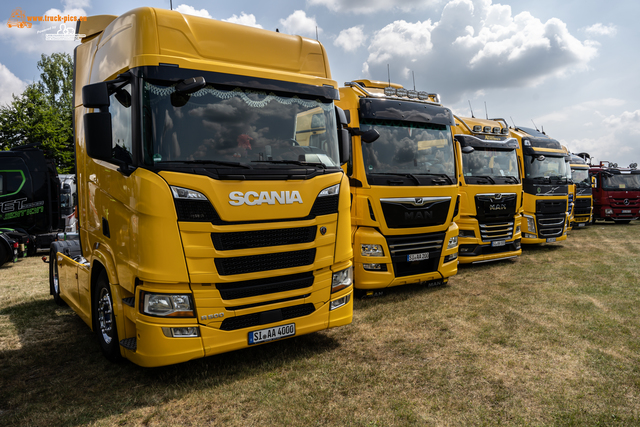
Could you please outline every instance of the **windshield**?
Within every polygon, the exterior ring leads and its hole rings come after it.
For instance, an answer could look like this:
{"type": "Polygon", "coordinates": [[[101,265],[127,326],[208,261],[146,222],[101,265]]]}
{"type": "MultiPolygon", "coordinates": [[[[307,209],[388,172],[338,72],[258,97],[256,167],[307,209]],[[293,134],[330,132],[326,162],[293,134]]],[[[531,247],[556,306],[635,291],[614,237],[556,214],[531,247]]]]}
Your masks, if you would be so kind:
{"type": "Polygon", "coordinates": [[[577,186],[582,187],[591,187],[588,169],[577,169],[575,168],[571,170],[572,174],[571,177],[573,181],[577,186]]]}
{"type": "Polygon", "coordinates": [[[558,157],[544,156],[544,160],[538,160],[538,156],[524,155],[525,171],[525,178],[532,179],[540,178],[559,179],[566,179],[566,167],[568,167],[564,157],[558,157]]]}
{"type": "Polygon", "coordinates": [[[177,93],[174,87],[155,82],[145,81],[143,89],[145,163],[158,166],[168,162],[197,163],[213,163],[223,166],[233,166],[239,164],[254,165],[258,162],[274,163],[279,162],[287,163],[300,162],[320,164],[326,167],[339,167],[339,156],[334,105],[332,101],[305,99],[295,96],[240,88],[216,87],[209,85],[189,95],[177,93]]]}
{"type": "Polygon", "coordinates": [[[519,179],[517,156],[515,149],[508,151],[489,148],[474,147],[474,151],[470,153],[462,153],[463,173],[466,179],[472,177],[478,177],[483,178],[490,177],[495,183],[495,178],[511,177],[519,179]]]}
{"type": "Polygon", "coordinates": [[[640,175],[634,174],[625,174],[608,176],[603,173],[603,188],[607,190],[640,190],[640,175]]]}
{"type": "Polygon", "coordinates": [[[372,143],[362,142],[363,160],[365,168],[367,174],[409,174],[418,175],[427,174],[446,175],[453,183],[455,179],[455,169],[453,153],[453,145],[449,127],[445,125],[434,125],[396,121],[362,121],[360,128],[363,132],[374,128],[381,136],[372,143]]]}

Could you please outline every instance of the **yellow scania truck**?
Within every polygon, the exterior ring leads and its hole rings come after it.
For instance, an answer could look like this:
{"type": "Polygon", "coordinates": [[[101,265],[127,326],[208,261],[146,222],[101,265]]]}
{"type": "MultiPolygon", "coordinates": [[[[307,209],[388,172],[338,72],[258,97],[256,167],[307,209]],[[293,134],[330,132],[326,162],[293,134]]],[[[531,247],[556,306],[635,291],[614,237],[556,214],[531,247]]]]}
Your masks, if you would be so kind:
{"type": "Polygon", "coordinates": [[[570,154],[570,166],[572,185],[573,201],[574,205],[571,219],[573,227],[583,227],[591,223],[592,218],[593,204],[591,181],[589,175],[589,166],[584,159],[574,154],[570,154]]]}
{"type": "Polygon", "coordinates": [[[518,141],[510,136],[506,122],[499,120],[487,120],[475,118],[462,118],[455,116],[456,126],[452,128],[457,150],[462,167],[459,173],[460,219],[456,221],[459,227],[459,263],[478,263],[513,258],[521,255],[521,215],[523,207],[521,168],[517,153],[518,141]]]}
{"type": "Polygon", "coordinates": [[[384,288],[414,283],[444,284],[449,277],[457,273],[458,228],[454,221],[458,214],[459,202],[456,175],[457,168],[450,127],[454,124],[452,112],[441,105],[438,94],[405,90],[401,85],[369,80],[355,80],[340,88],[340,100],[338,104],[347,114],[352,141],[352,156],[345,168],[350,181],[351,197],[352,238],[354,250],[354,279],[356,290],[364,296],[384,288]]]}
{"type": "Polygon", "coordinates": [[[524,174],[522,181],[523,187],[523,201],[522,244],[530,244],[549,243],[566,240],[568,227],[568,189],[569,185],[566,173],[567,166],[565,150],[558,141],[535,129],[520,127],[510,128],[510,135],[518,141],[518,155],[523,166],[524,174]]]}
{"type": "Polygon", "coordinates": [[[338,85],[331,77],[324,46],[314,40],[164,10],[144,7],[118,16],[94,16],[78,24],[77,33],[86,35],[75,51],[74,119],[79,223],[79,239],[53,244],[50,261],[51,291],[56,302],[69,304],[95,332],[104,353],[110,360],[124,357],[141,366],[163,366],[347,324],[352,321],[352,262],[348,179],[341,168],[350,154],[345,114],[333,104],[339,97],[338,85]]]}

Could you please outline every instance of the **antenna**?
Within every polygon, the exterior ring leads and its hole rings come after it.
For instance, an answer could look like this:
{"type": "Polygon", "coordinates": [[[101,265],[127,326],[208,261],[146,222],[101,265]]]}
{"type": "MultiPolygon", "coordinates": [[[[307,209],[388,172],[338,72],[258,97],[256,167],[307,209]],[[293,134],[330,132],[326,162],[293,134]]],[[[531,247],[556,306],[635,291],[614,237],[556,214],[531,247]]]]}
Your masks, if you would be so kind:
{"type": "Polygon", "coordinates": [[[468,101],[471,113],[471,117],[474,118],[475,118],[472,107],[469,99],[468,101]]]}
{"type": "Polygon", "coordinates": [[[412,71],[413,81],[413,87],[414,91],[416,90],[415,81],[415,75],[414,71],[412,71]]]}
{"type": "Polygon", "coordinates": [[[544,128],[542,125],[541,128],[542,133],[546,135],[545,131],[544,133],[544,128]]]}
{"type": "Polygon", "coordinates": [[[484,102],[485,106],[486,119],[488,120],[488,113],[486,101],[484,102]]]}
{"type": "Polygon", "coordinates": [[[173,10],[172,5],[172,0],[170,0],[170,10],[173,10]]]}
{"type": "Polygon", "coordinates": [[[533,120],[532,118],[531,120],[534,125],[535,130],[539,132],[539,128],[538,130],[537,126],[533,120]]]}
{"type": "Polygon", "coordinates": [[[391,87],[390,78],[390,71],[389,64],[387,64],[388,70],[388,77],[389,87],[391,87]]]}
{"type": "Polygon", "coordinates": [[[514,127],[514,129],[517,128],[517,127],[514,120],[513,119],[511,115],[510,118],[512,120],[514,127]]]}

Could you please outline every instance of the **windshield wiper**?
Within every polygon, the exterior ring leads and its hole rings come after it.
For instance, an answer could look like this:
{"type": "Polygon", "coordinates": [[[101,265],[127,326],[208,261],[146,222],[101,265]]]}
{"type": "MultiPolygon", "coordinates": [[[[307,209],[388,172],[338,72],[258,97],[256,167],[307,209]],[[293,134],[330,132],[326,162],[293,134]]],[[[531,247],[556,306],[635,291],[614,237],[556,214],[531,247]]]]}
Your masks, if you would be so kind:
{"type": "Polygon", "coordinates": [[[515,176],[504,176],[505,179],[513,180],[511,181],[517,184],[518,183],[519,183],[518,177],[517,179],[515,176]]]}
{"type": "Polygon", "coordinates": [[[295,160],[255,160],[251,162],[254,163],[262,163],[285,164],[291,164],[303,166],[313,166],[320,167],[324,169],[326,169],[326,165],[325,165],[321,163],[314,163],[306,162],[295,160]]]}
{"type": "Polygon", "coordinates": [[[496,184],[495,180],[490,176],[486,175],[473,175],[473,177],[477,178],[481,178],[486,179],[493,184],[496,184]]]}
{"type": "Polygon", "coordinates": [[[160,163],[165,164],[173,163],[174,164],[211,164],[223,166],[238,167],[252,169],[250,165],[243,164],[239,162],[220,161],[214,160],[178,160],[176,161],[161,161],[155,162],[156,164],[160,163]]]}
{"type": "Polygon", "coordinates": [[[550,182],[550,177],[538,176],[540,177],[536,177],[530,178],[534,181],[546,181],[550,182]]]}
{"type": "Polygon", "coordinates": [[[408,173],[374,173],[377,175],[390,175],[407,177],[413,179],[418,185],[422,185],[421,184],[419,180],[414,174],[408,173]]]}
{"type": "Polygon", "coordinates": [[[568,181],[567,177],[556,175],[558,176],[553,175],[551,176],[549,176],[550,181],[552,179],[560,181],[563,181],[563,179],[565,183],[568,183],[568,181]]]}

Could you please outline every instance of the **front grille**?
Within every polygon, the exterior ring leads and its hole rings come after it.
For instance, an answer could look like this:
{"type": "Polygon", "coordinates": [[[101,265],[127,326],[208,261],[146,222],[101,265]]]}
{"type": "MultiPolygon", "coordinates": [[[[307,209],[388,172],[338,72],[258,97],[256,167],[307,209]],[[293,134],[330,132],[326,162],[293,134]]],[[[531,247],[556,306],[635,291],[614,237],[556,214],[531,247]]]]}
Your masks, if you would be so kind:
{"type": "Polygon", "coordinates": [[[179,221],[204,222],[220,221],[220,218],[212,205],[208,200],[204,201],[200,200],[180,199],[174,199],[178,220],[179,221]]]}
{"type": "Polygon", "coordinates": [[[537,222],[538,232],[539,236],[543,238],[556,237],[560,237],[564,230],[564,225],[566,217],[564,213],[561,215],[537,215],[537,222]]]}
{"type": "Polygon", "coordinates": [[[506,222],[513,221],[513,218],[517,210],[517,195],[513,193],[479,194],[475,196],[476,214],[476,219],[481,223],[489,224],[490,223],[506,222]]]}
{"type": "Polygon", "coordinates": [[[482,241],[502,240],[508,240],[513,237],[514,223],[512,222],[498,222],[500,223],[495,223],[479,224],[481,236],[482,241]]]}
{"type": "Polygon", "coordinates": [[[426,234],[390,237],[386,237],[387,244],[389,248],[396,278],[400,277],[425,273],[436,271],[438,266],[443,244],[445,237],[445,233],[434,233],[432,234],[426,234]],[[416,261],[408,261],[408,255],[428,253],[429,255],[428,259],[416,261]]]}
{"type": "Polygon", "coordinates": [[[314,279],[313,274],[309,272],[293,275],[236,282],[228,283],[217,283],[216,286],[224,300],[230,300],[250,297],[307,288],[313,285],[314,279]]]}
{"type": "Polygon", "coordinates": [[[614,207],[625,209],[627,209],[631,207],[637,207],[640,203],[640,199],[630,198],[612,198],[611,201],[611,206],[614,207]]]}
{"type": "Polygon", "coordinates": [[[315,201],[309,216],[313,217],[324,215],[332,214],[338,212],[339,200],[339,194],[335,195],[319,197],[315,201]]]}
{"type": "Polygon", "coordinates": [[[223,321],[220,327],[221,330],[229,331],[258,326],[296,318],[306,316],[312,314],[315,310],[313,303],[308,303],[274,310],[271,310],[266,312],[256,313],[228,318],[223,321]]]}
{"type": "Polygon", "coordinates": [[[307,243],[312,242],[316,234],[317,226],[305,227],[271,230],[259,230],[243,232],[221,233],[211,233],[212,240],[215,248],[218,250],[236,250],[243,249],[285,245],[307,243]]]}
{"type": "Polygon", "coordinates": [[[446,222],[451,202],[450,197],[443,200],[430,201],[418,206],[415,205],[415,200],[421,200],[421,198],[394,201],[394,199],[381,200],[381,205],[386,223],[389,228],[411,228],[441,225],[446,222]]]}
{"type": "Polygon", "coordinates": [[[559,200],[540,200],[536,201],[536,214],[544,214],[563,213],[568,211],[567,200],[565,199],[561,199],[559,200]]]}
{"type": "Polygon", "coordinates": [[[574,202],[574,217],[585,216],[589,216],[591,213],[591,198],[577,198],[574,202]]]}
{"type": "Polygon", "coordinates": [[[250,273],[255,272],[297,267],[312,264],[315,259],[316,248],[306,250],[247,256],[227,258],[216,258],[214,261],[219,274],[222,275],[230,275],[250,273]]]}

